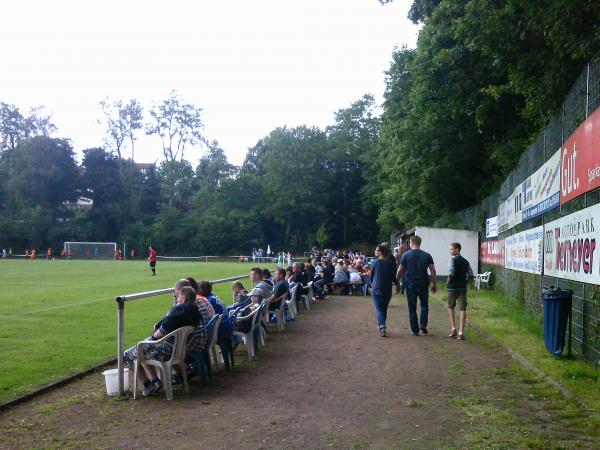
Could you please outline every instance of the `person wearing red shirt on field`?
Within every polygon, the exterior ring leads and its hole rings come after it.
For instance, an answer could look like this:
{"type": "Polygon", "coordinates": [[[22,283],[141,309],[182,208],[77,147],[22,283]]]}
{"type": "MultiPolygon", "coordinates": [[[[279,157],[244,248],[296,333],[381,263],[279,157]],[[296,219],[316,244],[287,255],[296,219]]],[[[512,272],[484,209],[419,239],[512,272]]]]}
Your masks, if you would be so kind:
{"type": "Polygon", "coordinates": [[[48,248],[47,253],[47,260],[51,260],[52,258],[52,252],[51,248],[48,248]]]}
{"type": "Polygon", "coordinates": [[[150,253],[148,259],[152,273],[152,277],[156,275],[156,260],[157,262],[156,252],[152,245],[148,248],[150,253]]]}
{"type": "Polygon", "coordinates": [[[31,259],[34,260],[37,258],[37,253],[36,249],[33,249],[31,252],[31,259]]]}

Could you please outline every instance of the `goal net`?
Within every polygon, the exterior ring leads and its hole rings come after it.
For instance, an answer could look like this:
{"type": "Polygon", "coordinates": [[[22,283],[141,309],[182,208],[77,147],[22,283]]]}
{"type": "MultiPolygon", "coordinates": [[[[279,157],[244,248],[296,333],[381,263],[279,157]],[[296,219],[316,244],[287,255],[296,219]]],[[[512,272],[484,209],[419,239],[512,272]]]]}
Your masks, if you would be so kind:
{"type": "Polygon", "coordinates": [[[64,245],[65,254],[72,259],[115,259],[115,252],[117,248],[117,244],[113,242],[112,243],[106,242],[65,242],[64,245]]]}

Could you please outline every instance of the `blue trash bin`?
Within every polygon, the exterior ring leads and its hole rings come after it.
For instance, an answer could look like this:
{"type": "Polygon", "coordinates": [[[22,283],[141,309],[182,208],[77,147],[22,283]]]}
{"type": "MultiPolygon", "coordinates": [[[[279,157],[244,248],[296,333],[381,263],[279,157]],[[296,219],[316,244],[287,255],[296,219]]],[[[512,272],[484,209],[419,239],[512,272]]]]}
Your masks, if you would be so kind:
{"type": "Polygon", "coordinates": [[[545,345],[549,353],[557,358],[561,358],[565,343],[566,329],[571,313],[572,299],[573,291],[552,286],[553,287],[543,289],[542,295],[544,310],[544,335],[545,345]]]}

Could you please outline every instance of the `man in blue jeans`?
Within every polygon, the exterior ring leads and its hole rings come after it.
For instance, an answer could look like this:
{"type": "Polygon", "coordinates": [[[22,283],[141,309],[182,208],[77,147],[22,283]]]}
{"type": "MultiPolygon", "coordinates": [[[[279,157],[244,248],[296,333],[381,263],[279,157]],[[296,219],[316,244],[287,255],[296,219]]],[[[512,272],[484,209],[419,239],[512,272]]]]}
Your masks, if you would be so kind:
{"type": "Polygon", "coordinates": [[[399,280],[403,279],[405,282],[411,332],[412,336],[419,336],[419,331],[424,334],[428,334],[427,326],[428,324],[428,303],[429,271],[431,275],[432,293],[437,292],[436,272],[432,256],[428,253],[420,249],[421,243],[421,238],[416,235],[410,236],[410,250],[406,252],[402,255],[396,277],[399,280]],[[417,299],[419,297],[421,309],[419,318],[416,311],[417,299]]]}

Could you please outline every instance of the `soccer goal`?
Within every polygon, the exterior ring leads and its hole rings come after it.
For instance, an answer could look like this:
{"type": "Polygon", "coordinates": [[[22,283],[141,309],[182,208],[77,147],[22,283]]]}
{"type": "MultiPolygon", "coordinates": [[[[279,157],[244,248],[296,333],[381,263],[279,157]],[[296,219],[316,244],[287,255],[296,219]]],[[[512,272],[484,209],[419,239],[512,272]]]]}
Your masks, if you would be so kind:
{"type": "Polygon", "coordinates": [[[117,244],[113,242],[65,242],[64,245],[65,255],[72,259],[115,259],[115,252],[117,248],[117,244]]]}

